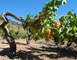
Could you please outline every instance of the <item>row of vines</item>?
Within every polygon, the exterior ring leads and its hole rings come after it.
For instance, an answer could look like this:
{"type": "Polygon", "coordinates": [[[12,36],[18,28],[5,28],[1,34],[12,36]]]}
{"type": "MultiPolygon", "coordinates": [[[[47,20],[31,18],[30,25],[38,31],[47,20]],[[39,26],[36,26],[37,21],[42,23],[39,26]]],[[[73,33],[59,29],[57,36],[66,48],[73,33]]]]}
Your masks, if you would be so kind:
{"type": "MultiPolygon", "coordinates": [[[[55,40],[53,41],[57,44],[64,44],[66,40],[68,43],[67,42],[67,46],[70,46],[72,43],[73,42],[77,43],[77,18],[76,13],[73,12],[75,11],[71,11],[67,12],[67,14],[61,17],[57,20],[56,19],[57,15],[57,11],[61,5],[62,5],[66,4],[66,0],[52,0],[46,4],[45,5],[42,10],[38,15],[34,16],[30,14],[28,14],[26,19],[25,19],[29,24],[23,24],[24,29],[26,29],[29,33],[32,38],[37,40],[41,39],[45,39],[46,41],[55,40]],[[30,23],[32,25],[29,25],[30,23]]],[[[18,27],[18,31],[14,31],[12,26],[12,29],[10,29],[10,33],[13,37],[14,35],[14,38],[23,38],[27,37],[27,33],[20,29],[22,27],[18,27]],[[20,32],[21,31],[23,32],[20,32]]],[[[10,27],[10,26],[9,24],[8,27],[9,29],[10,27]]],[[[24,19],[22,17],[19,18],[24,19]]],[[[2,33],[3,35],[3,32],[2,33]]]]}
{"type": "MultiPolygon", "coordinates": [[[[26,38],[26,34],[27,35],[25,30],[23,29],[22,25],[15,22],[9,21],[9,25],[8,23],[7,27],[9,31],[9,34],[15,38],[16,39],[22,39],[26,38]]],[[[0,38],[1,36],[4,40],[5,39],[5,35],[1,28],[0,29],[0,38]]],[[[3,20],[2,16],[0,16],[0,24],[2,24],[3,20]]]]}
{"type": "Polygon", "coordinates": [[[60,17],[58,21],[56,20],[57,12],[58,8],[62,5],[66,4],[66,0],[51,0],[50,2],[46,4],[42,11],[37,15],[35,16],[30,15],[32,14],[28,14],[26,20],[27,22],[33,24],[33,26],[30,26],[26,24],[22,25],[24,26],[24,28],[28,29],[28,30],[31,34],[34,39],[41,39],[45,38],[46,41],[53,40],[57,43],[56,44],[60,43],[63,44],[66,40],[70,43],[67,44],[67,46],[71,46],[69,45],[73,42],[75,42],[76,44],[77,40],[77,18],[76,13],[75,13],[72,11],[70,11],[65,15],[61,17],[60,17]]]}

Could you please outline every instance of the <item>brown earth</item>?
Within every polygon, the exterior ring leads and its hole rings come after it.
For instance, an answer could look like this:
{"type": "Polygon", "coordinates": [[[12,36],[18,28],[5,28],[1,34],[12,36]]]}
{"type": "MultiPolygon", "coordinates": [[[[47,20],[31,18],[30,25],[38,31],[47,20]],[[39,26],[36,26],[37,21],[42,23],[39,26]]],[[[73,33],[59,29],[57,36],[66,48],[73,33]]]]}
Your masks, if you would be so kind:
{"type": "Polygon", "coordinates": [[[16,56],[12,58],[13,57],[9,57],[9,46],[6,40],[0,39],[0,60],[77,60],[77,51],[70,51],[58,48],[53,46],[54,45],[53,41],[51,45],[51,43],[47,43],[43,40],[40,40],[36,42],[32,40],[31,40],[29,45],[26,45],[26,43],[25,39],[22,39],[16,40],[17,48],[16,56]]]}

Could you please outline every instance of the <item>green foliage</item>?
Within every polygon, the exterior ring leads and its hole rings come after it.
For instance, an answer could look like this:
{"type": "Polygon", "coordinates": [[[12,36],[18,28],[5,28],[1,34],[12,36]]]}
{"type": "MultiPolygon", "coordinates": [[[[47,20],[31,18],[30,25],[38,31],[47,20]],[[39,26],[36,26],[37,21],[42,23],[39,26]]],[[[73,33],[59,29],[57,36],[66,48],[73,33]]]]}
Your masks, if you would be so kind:
{"type": "Polygon", "coordinates": [[[2,16],[0,14],[0,20],[3,20],[2,16]]]}
{"type": "Polygon", "coordinates": [[[62,39],[67,39],[69,42],[69,40],[73,40],[77,39],[77,18],[76,13],[72,12],[74,11],[69,11],[67,14],[67,15],[62,16],[59,20],[61,23],[60,31],[61,30],[60,34],[62,35],[62,39]]]}
{"type": "Polygon", "coordinates": [[[4,36],[4,33],[1,29],[0,32],[0,36],[4,36]]]}
{"type": "MultiPolygon", "coordinates": [[[[76,13],[72,12],[74,11],[69,11],[66,15],[62,16],[59,20],[60,24],[60,26],[58,29],[56,26],[57,21],[56,23],[56,21],[57,11],[61,5],[66,4],[66,0],[52,0],[46,4],[45,5],[42,10],[38,15],[34,16],[30,14],[28,14],[26,19],[25,19],[30,25],[30,26],[27,24],[23,24],[24,28],[26,28],[26,30],[27,30],[31,33],[33,38],[35,39],[39,39],[46,38],[46,35],[45,37],[48,28],[49,29],[51,30],[50,34],[54,33],[53,34],[53,37],[52,34],[50,38],[49,36],[50,39],[52,37],[54,40],[59,41],[63,44],[65,41],[65,40],[69,41],[70,39],[72,41],[77,40],[77,18],[76,13]]],[[[23,31],[21,26],[16,25],[17,27],[14,26],[14,28],[10,29],[10,34],[15,38],[25,38],[27,35],[28,34],[24,31],[23,31]],[[16,30],[14,29],[17,28],[16,30]]],[[[11,25],[8,25],[8,28],[11,28],[11,25]]],[[[22,17],[19,18],[24,19],[22,17]]]]}
{"type": "MultiPolygon", "coordinates": [[[[23,39],[26,38],[26,32],[23,28],[22,25],[11,21],[9,21],[9,24],[7,26],[8,29],[10,34],[16,39],[23,38],[23,39]]],[[[0,27],[0,29],[0,37],[1,35],[4,39],[5,35],[4,33],[1,29],[0,27]]],[[[3,20],[0,20],[0,24],[2,24],[3,20]]]]}
{"type": "Polygon", "coordinates": [[[39,14],[39,15],[34,16],[30,14],[27,15],[26,21],[31,24],[34,24],[34,26],[29,26],[26,24],[24,24],[24,28],[28,29],[30,29],[30,33],[32,33],[32,34],[34,37],[34,39],[36,35],[37,36],[41,38],[45,38],[46,29],[48,28],[52,30],[52,29],[55,25],[56,21],[56,14],[58,13],[56,13],[59,7],[67,2],[65,1],[67,0],[52,0],[46,4],[43,9],[39,14]],[[40,28],[38,28],[39,25],[40,28]],[[28,27],[29,28],[27,28],[27,27],[28,27]],[[41,29],[41,27],[42,27],[42,28],[41,29]],[[39,34],[39,32],[40,32],[40,33],[39,34]]]}
{"type": "Polygon", "coordinates": [[[10,32],[9,32],[11,36],[12,36],[16,39],[17,39],[24,38],[22,39],[26,38],[26,33],[20,32],[21,31],[10,30],[10,32]]]}

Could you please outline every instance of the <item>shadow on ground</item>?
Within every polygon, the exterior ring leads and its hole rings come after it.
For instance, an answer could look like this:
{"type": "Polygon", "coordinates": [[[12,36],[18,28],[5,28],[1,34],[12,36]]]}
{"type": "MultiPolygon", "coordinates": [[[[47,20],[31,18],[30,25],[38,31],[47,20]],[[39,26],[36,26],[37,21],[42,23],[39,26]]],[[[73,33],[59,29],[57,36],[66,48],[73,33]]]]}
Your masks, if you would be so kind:
{"type": "Polygon", "coordinates": [[[0,56],[6,56],[6,54],[8,58],[11,59],[15,59],[28,60],[43,60],[41,59],[37,56],[32,54],[34,52],[32,51],[27,52],[25,51],[18,51],[15,56],[10,56],[9,53],[9,48],[5,48],[1,51],[0,52],[0,56]]]}
{"type": "Polygon", "coordinates": [[[77,51],[73,51],[67,50],[63,48],[58,48],[46,47],[42,47],[42,49],[38,49],[33,47],[29,47],[31,48],[26,48],[31,51],[25,51],[21,50],[16,53],[16,56],[12,57],[9,55],[9,48],[2,48],[4,49],[0,51],[0,55],[2,56],[6,56],[7,54],[7,58],[8,57],[11,59],[15,59],[13,58],[17,59],[28,60],[44,60],[38,57],[41,56],[45,56],[51,59],[55,59],[65,57],[77,59],[77,51]],[[40,51],[41,52],[43,52],[41,53],[45,52],[56,52],[58,54],[48,54],[44,53],[45,54],[40,54],[40,51]],[[39,54],[39,55],[35,55],[32,53],[37,53],[35,52],[39,53],[39,54]]]}
{"type": "Polygon", "coordinates": [[[35,51],[48,52],[54,52],[55,53],[56,52],[58,54],[42,54],[39,56],[43,56],[43,55],[52,59],[56,59],[65,57],[77,59],[77,51],[71,50],[72,49],[59,48],[46,47],[41,47],[44,49],[37,49],[33,47],[29,49],[33,50],[31,51],[35,51]]]}

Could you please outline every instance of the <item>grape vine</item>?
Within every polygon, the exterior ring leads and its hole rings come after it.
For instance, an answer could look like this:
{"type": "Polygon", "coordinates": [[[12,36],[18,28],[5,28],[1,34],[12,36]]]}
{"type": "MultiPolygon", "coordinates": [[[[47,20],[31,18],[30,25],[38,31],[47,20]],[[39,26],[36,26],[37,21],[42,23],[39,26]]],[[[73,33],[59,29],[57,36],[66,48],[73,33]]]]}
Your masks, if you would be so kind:
{"type": "MultiPolygon", "coordinates": [[[[49,36],[47,35],[45,34],[47,34],[51,35],[51,31],[50,32],[46,30],[51,30],[52,30],[55,25],[56,21],[56,14],[58,13],[56,13],[58,9],[60,6],[61,5],[66,4],[66,0],[53,0],[51,1],[45,5],[43,9],[39,14],[39,15],[34,16],[34,17],[29,14],[27,16],[26,21],[32,24],[34,24],[34,26],[29,26],[27,25],[25,23],[25,27],[27,27],[28,26],[29,29],[31,33],[34,33],[32,34],[34,38],[46,38],[44,39],[49,40],[49,36]]],[[[59,26],[58,27],[59,29],[59,26]]]]}

